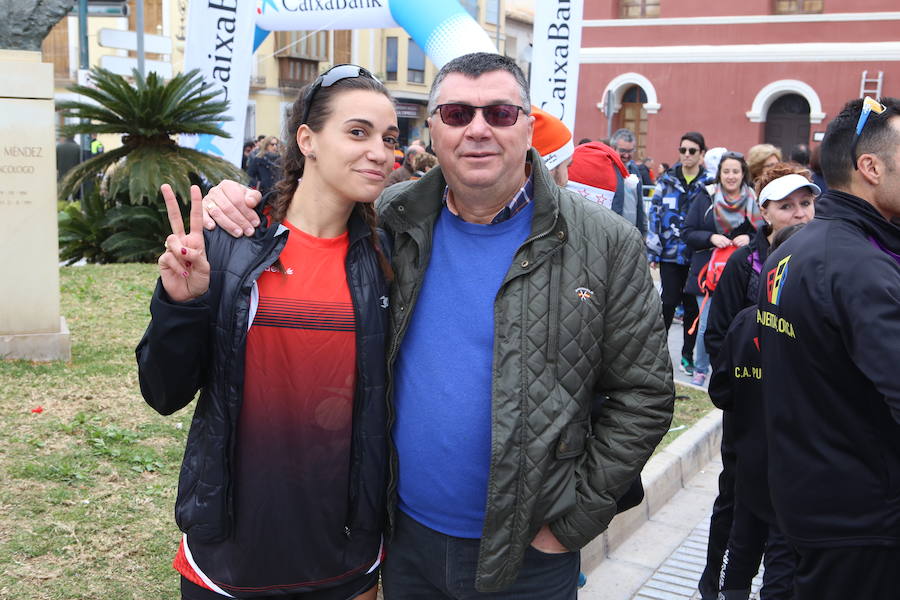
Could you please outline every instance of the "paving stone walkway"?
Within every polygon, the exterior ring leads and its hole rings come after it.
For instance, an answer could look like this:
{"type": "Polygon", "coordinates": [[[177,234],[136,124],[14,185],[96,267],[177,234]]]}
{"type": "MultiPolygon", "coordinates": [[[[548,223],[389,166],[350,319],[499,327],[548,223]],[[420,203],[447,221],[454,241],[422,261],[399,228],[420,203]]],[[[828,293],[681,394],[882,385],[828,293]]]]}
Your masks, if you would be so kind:
{"type": "MultiPolygon", "coordinates": [[[[634,596],[632,600],[679,600],[684,599],[699,600],[700,596],[696,590],[698,581],[705,567],[707,543],[709,531],[708,518],[695,528],[684,541],[654,573],[634,596]]],[[[754,580],[751,590],[751,600],[757,600],[761,581],[761,571],[754,580]]]]}
{"type": "MultiPolygon", "coordinates": [[[[717,492],[717,478],[721,468],[721,462],[717,457],[697,474],[641,527],[607,557],[598,567],[588,574],[588,583],[579,593],[578,600],[699,600],[696,586],[705,565],[710,511],[717,492]]],[[[757,600],[761,575],[757,575],[752,589],[751,600],[757,600]]]]}

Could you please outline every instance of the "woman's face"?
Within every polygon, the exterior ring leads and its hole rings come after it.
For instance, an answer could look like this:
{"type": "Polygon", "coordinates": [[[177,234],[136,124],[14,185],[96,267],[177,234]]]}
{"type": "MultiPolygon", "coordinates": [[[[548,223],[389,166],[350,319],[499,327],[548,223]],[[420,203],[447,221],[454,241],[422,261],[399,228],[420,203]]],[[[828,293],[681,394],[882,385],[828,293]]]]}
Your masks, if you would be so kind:
{"type": "Polygon", "coordinates": [[[395,149],[399,132],[396,114],[392,102],[383,94],[368,90],[348,90],[331,97],[331,112],[320,132],[313,132],[303,125],[297,135],[301,150],[308,156],[311,151],[316,158],[306,160],[306,169],[311,169],[324,186],[334,191],[336,196],[352,202],[373,202],[383,190],[385,180],[393,165],[395,149]]]}
{"type": "Polygon", "coordinates": [[[785,227],[797,224],[809,222],[814,216],[814,196],[809,188],[805,187],[793,192],[783,199],[769,201],[761,209],[762,217],[771,224],[773,234],[785,227]]]}
{"type": "Polygon", "coordinates": [[[720,181],[722,188],[726,194],[732,195],[739,192],[743,181],[743,170],[740,161],[732,158],[722,160],[720,171],[720,181]]]}
{"type": "Polygon", "coordinates": [[[779,162],[781,162],[777,155],[773,154],[766,159],[763,164],[763,170],[773,166],[779,162]]]}

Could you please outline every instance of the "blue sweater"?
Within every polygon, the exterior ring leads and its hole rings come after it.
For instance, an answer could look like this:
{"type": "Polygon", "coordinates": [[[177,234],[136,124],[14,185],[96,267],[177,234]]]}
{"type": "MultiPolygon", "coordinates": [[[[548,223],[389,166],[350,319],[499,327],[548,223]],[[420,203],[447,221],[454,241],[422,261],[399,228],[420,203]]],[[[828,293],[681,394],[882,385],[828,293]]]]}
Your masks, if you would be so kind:
{"type": "Polygon", "coordinates": [[[455,537],[480,538],[483,527],[491,449],[492,371],[494,331],[494,300],[516,251],[530,234],[533,204],[528,205],[510,219],[494,225],[481,225],[464,222],[444,208],[435,223],[432,254],[395,369],[395,391],[396,421],[392,432],[399,458],[399,508],[422,524],[455,537]]]}

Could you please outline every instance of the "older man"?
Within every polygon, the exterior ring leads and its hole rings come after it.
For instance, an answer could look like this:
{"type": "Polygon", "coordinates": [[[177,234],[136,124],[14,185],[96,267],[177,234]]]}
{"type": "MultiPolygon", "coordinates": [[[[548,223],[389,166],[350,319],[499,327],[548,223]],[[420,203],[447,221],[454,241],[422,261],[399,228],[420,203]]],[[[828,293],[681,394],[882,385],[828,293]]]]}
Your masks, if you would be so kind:
{"type": "MultiPolygon", "coordinates": [[[[392,341],[389,351],[389,393],[395,449],[389,492],[392,506],[389,551],[383,574],[385,595],[392,600],[430,598],[472,598],[493,591],[492,599],[575,599],[580,558],[577,551],[606,529],[624,495],[670,423],[674,391],[658,296],[653,287],[638,231],[612,212],[556,185],[531,144],[533,122],[525,77],[512,60],[495,54],[475,53],[448,62],[435,78],[429,103],[431,144],[441,164],[418,181],[390,187],[378,203],[383,225],[393,237],[392,341]]],[[[250,225],[226,218],[218,208],[215,215],[234,231],[250,225]]],[[[233,207],[220,195],[216,200],[234,216],[233,207]]]]}

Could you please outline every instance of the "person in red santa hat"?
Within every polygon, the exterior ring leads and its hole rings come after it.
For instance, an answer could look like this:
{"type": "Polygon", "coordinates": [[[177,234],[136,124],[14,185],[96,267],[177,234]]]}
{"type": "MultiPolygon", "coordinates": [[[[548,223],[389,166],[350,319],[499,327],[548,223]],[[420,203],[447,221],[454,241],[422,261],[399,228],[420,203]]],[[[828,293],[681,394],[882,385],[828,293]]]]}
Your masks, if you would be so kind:
{"type": "Polygon", "coordinates": [[[607,207],[635,225],[642,234],[646,233],[646,215],[640,178],[628,172],[616,151],[609,146],[600,142],[590,142],[576,147],[568,171],[568,183],[565,187],[582,195],[587,199],[607,207]]]}

